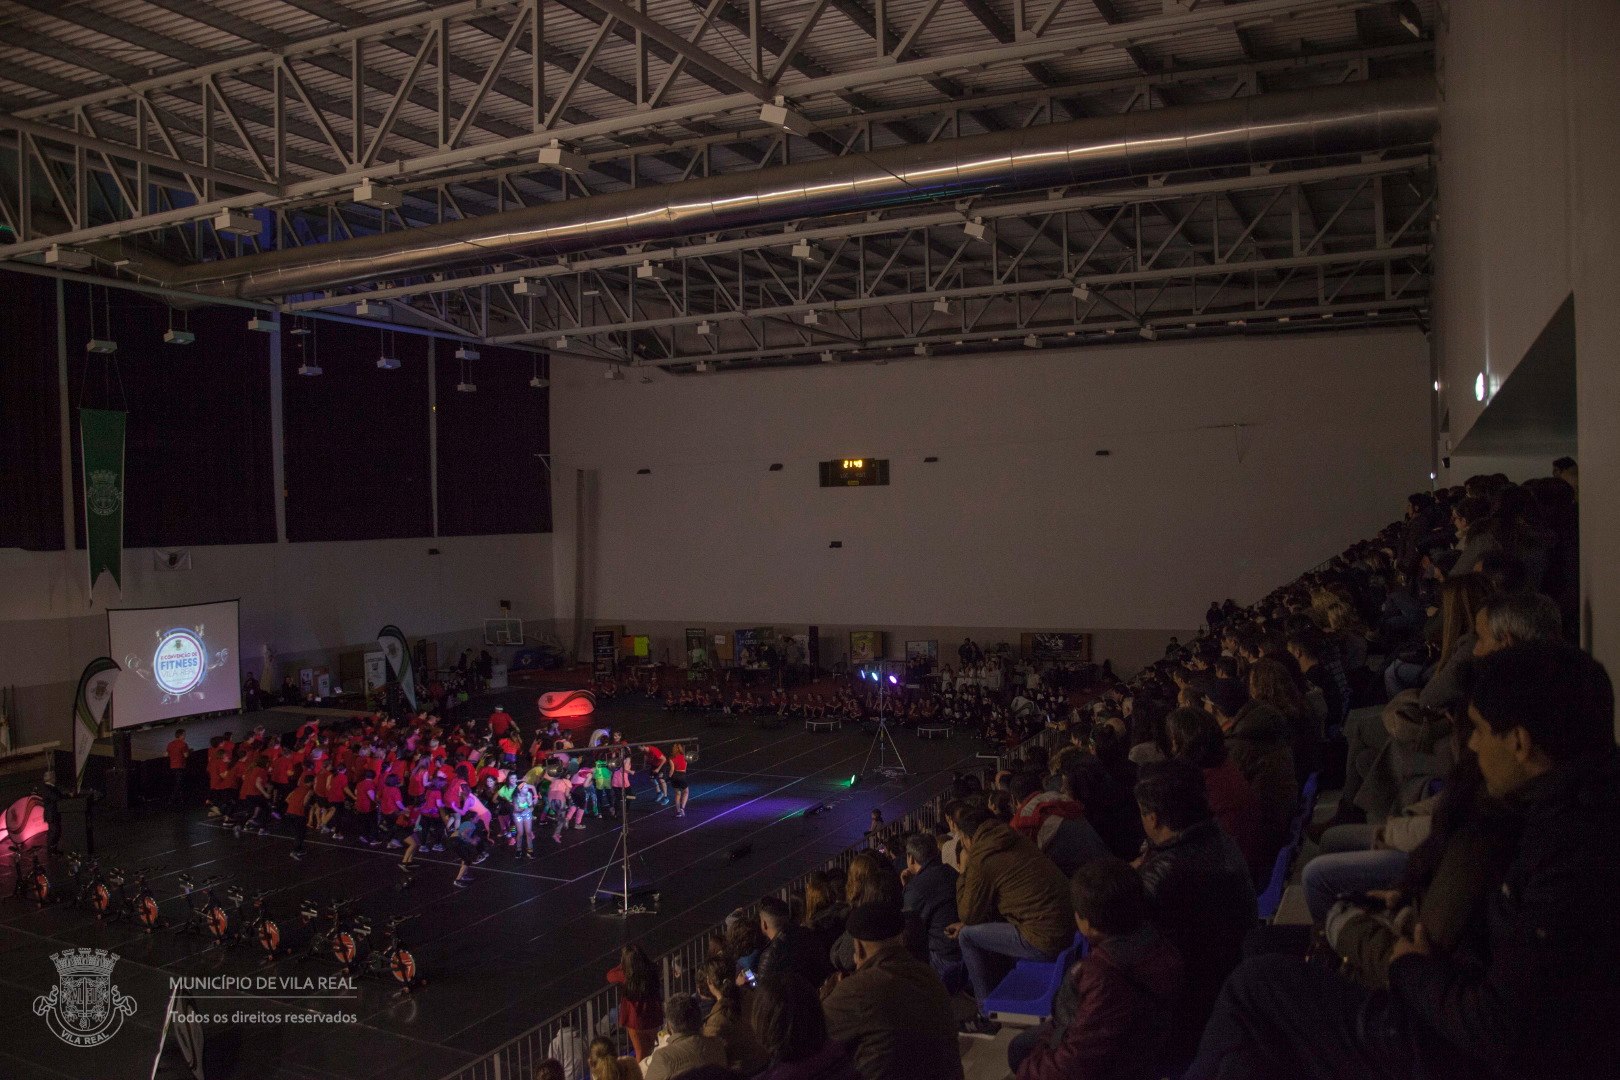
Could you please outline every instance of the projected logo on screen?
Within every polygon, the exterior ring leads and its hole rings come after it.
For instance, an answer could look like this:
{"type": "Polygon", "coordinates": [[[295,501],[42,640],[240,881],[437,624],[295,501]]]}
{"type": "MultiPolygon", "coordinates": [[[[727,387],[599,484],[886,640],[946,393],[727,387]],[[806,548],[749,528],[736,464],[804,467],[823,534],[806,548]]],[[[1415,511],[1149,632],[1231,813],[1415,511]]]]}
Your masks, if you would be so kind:
{"type": "Polygon", "coordinates": [[[160,688],[172,696],[179,697],[195,689],[206,673],[206,652],[200,639],[187,630],[171,630],[161,640],[153,656],[153,675],[160,688]]]}
{"type": "Polygon", "coordinates": [[[156,632],[157,643],[148,668],[139,657],[126,657],[126,668],[153,682],[162,693],[162,704],[168,704],[193,693],[199,701],[207,697],[201,688],[208,673],[226,663],[228,650],[223,648],[211,654],[207,644],[205,627],[200,625],[194,628],[178,628],[156,632]]]}

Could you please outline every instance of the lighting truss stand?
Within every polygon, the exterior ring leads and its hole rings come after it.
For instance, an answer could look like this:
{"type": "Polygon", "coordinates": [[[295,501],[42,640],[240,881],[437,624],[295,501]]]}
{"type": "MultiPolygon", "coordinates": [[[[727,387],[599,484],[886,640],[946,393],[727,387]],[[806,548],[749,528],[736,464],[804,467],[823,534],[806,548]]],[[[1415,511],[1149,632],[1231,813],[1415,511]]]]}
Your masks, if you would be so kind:
{"type": "Polygon", "coordinates": [[[886,718],[880,712],[877,729],[862,769],[862,775],[879,774],[890,780],[910,775],[888,726],[886,718]],[[874,753],[877,758],[877,766],[872,767],[874,753]],[[893,765],[888,759],[892,753],[893,765]]]}
{"type": "Polygon", "coordinates": [[[655,891],[643,890],[639,893],[632,892],[629,837],[629,820],[630,812],[627,789],[620,789],[620,833],[609,861],[600,876],[590,901],[593,909],[600,910],[604,901],[612,899],[608,913],[625,915],[657,913],[659,894],[655,891]],[[617,881],[610,881],[610,877],[616,877],[617,881]]]}

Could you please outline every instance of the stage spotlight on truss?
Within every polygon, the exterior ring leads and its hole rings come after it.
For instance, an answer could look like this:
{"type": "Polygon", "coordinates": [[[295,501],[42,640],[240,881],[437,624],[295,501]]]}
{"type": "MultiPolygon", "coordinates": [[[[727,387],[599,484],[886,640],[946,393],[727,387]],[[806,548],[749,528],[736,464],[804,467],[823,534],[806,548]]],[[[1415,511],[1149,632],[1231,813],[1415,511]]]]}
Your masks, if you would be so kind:
{"type": "Polygon", "coordinates": [[[987,234],[987,227],[982,218],[975,217],[968,220],[963,226],[964,233],[973,240],[983,241],[987,234]]]}
{"type": "Polygon", "coordinates": [[[808,240],[799,240],[790,248],[790,253],[794,258],[804,262],[818,264],[826,261],[823,253],[808,240]]]}
{"type": "Polygon", "coordinates": [[[1086,302],[1090,300],[1091,292],[1089,285],[1082,283],[1074,286],[1072,290],[1072,296],[1077,300],[1081,302],[1086,302]]]}
{"type": "Polygon", "coordinates": [[[397,189],[364,178],[361,183],[352,189],[351,196],[354,202],[381,210],[396,209],[404,204],[404,194],[397,189]]]}
{"type": "Polygon", "coordinates": [[[802,321],[804,325],[811,326],[817,325],[821,322],[819,312],[812,310],[804,314],[802,321]]]}
{"type": "Polygon", "coordinates": [[[713,324],[707,320],[700,320],[695,329],[696,335],[706,337],[712,334],[713,324]]]}
{"type": "Polygon", "coordinates": [[[567,349],[570,344],[570,339],[565,335],[560,335],[553,341],[553,347],[557,349],[567,349]]]}
{"type": "Polygon", "coordinates": [[[540,150],[537,157],[537,164],[544,166],[549,166],[567,173],[583,173],[588,169],[588,163],[585,157],[564,148],[560,142],[554,140],[551,145],[540,150]]]}
{"type": "Polygon", "coordinates": [[[947,298],[942,297],[935,300],[933,304],[933,311],[940,314],[951,314],[953,309],[951,300],[947,298]]]}
{"type": "Polygon", "coordinates": [[[762,122],[799,136],[808,136],[813,130],[810,121],[800,113],[787,107],[784,100],[779,98],[775,103],[768,103],[761,106],[759,118],[762,122]]]}

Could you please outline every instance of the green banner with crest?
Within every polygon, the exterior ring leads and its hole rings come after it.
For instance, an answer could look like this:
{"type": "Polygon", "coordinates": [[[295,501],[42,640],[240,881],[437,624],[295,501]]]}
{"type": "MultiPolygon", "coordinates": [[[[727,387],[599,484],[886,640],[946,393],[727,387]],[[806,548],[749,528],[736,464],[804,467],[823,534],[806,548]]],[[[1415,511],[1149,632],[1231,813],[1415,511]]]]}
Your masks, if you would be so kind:
{"type": "Polygon", "coordinates": [[[80,409],[81,452],[88,559],[88,580],[91,594],[101,573],[109,572],[121,593],[121,562],[123,534],[125,477],[124,466],[126,413],[112,410],[80,409]]]}

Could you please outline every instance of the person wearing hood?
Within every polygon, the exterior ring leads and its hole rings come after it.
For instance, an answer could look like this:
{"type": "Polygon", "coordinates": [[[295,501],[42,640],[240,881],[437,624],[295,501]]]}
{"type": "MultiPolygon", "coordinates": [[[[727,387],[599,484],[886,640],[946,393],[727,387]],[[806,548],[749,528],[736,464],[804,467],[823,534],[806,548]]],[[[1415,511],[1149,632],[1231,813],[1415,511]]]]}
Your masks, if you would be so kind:
{"type": "Polygon", "coordinates": [[[1071,968],[1055,1001],[1052,1020],[1015,1038],[1008,1048],[1009,1067],[1019,1080],[1152,1080],[1163,1075],[1169,1063],[1163,1056],[1184,979],[1181,957],[1150,921],[1148,898],[1138,873],[1121,859],[1105,856],[1087,863],[1072,876],[1071,888],[1076,924],[1091,946],[1090,953],[1071,968]]]}
{"type": "Polygon", "coordinates": [[[1031,772],[1020,772],[1010,777],[1009,786],[1013,797],[1014,815],[1009,824],[1014,831],[1032,841],[1051,859],[1066,878],[1087,861],[1109,853],[1107,846],[1086,817],[1086,809],[1078,800],[1046,791],[1039,775],[1031,772]]]}
{"type": "Polygon", "coordinates": [[[1230,681],[1213,683],[1206,691],[1205,707],[1217,719],[1224,733],[1228,753],[1253,791],[1260,808],[1261,850],[1265,852],[1265,862],[1269,862],[1286,841],[1299,796],[1293,753],[1293,731],[1286,717],[1267,703],[1250,700],[1242,684],[1230,681]]]}
{"type": "MultiPolygon", "coordinates": [[[[1036,845],[993,817],[982,805],[967,803],[953,806],[950,815],[955,836],[966,855],[957,883],[958,922],[954,928],[976,1001],[981,1005],[1018,959],[1052,960],[1073,943],[1074,931],[1067,879],[1036,845]]],[[[1000,1027],[981,1013],[962,1024],[961,1033],[977,1037],[993,1037],[1000,1027]]]]}

